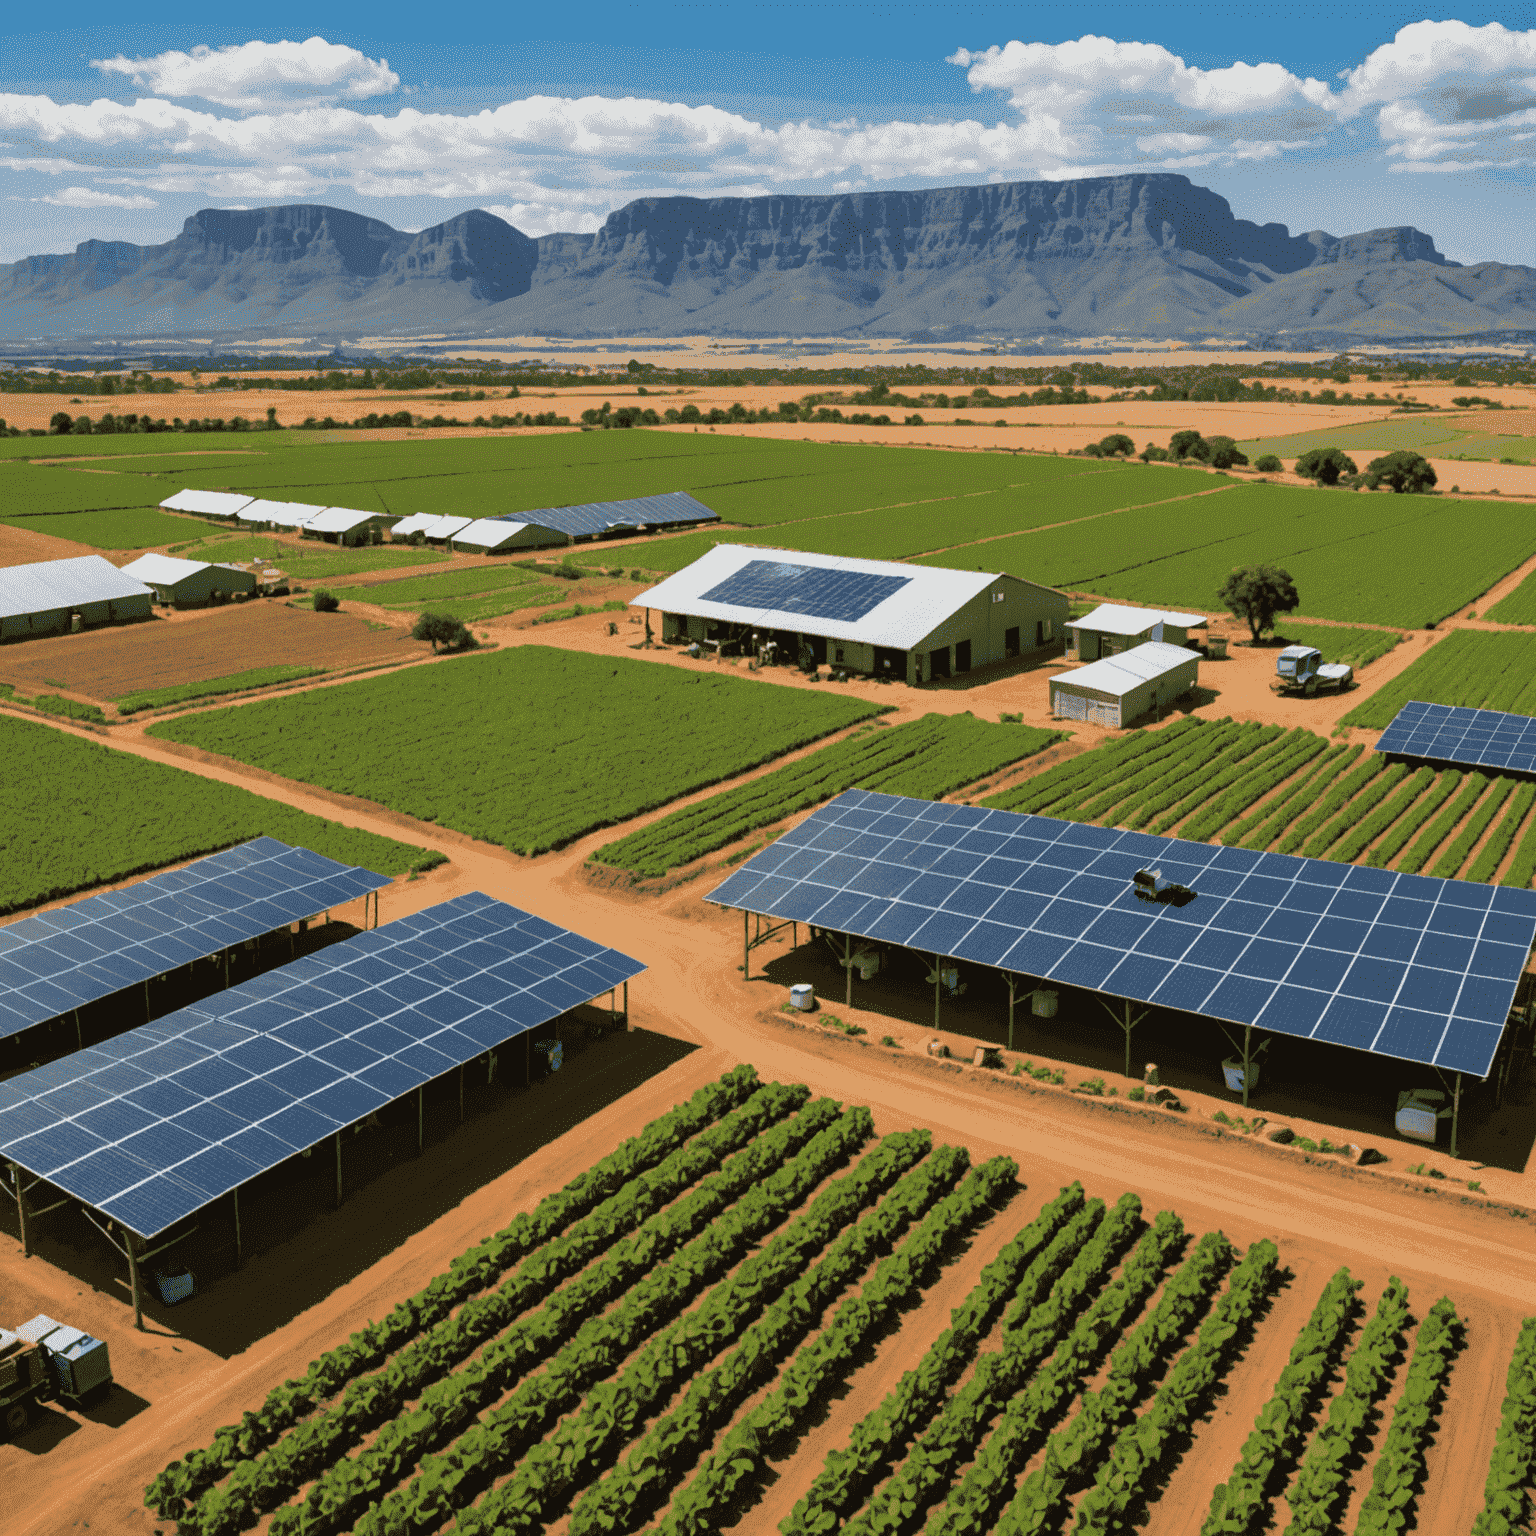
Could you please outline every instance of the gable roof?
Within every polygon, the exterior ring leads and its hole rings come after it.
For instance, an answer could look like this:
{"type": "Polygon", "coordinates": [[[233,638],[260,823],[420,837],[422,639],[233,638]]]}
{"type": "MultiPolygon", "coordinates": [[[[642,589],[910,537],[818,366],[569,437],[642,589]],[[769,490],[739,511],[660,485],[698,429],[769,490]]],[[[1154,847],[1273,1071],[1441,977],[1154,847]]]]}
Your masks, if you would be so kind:
{"type": "Polygon", "coordinates": [[[1050,677],[1050,683],[1067,683],[1086,687],[1121,698],[1144,683],[1165,676],[1184,664],[1198,661],[1198,653],[1184,647],[1154,641],[1145,643],[1114,657],[1101,659],[1069,672],[1050,677]]]}
{"type": "Polygon", "coordinates": [[[1143,633],[1159,622],[1186,629],[1206,625],[1208,621],[1202,615],[1145,609],[1115,604],[1101,603],[1088,613],[1069,621],[1068,627],[1129,636],[1143,633]]]}
{"type": "Polygon", "coordinates": [[[0,568],[0,617],[13,617],[136,596],[153,596],[150,588],[99,555],[86,556],[0,568]]]}

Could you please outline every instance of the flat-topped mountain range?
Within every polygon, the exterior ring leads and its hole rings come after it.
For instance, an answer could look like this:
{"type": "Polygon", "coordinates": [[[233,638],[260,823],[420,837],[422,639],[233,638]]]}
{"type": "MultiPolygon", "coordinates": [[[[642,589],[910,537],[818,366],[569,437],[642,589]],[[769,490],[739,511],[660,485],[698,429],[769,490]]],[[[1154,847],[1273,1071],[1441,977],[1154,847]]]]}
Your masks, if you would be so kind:
{"type": "Polygon", "coordinates": [[[1144,175],[823,196],[638,199],[613,213],[597,233],[530,236],[481,209],[412,235],[348,210],[308,204],[196,213],[175,239],[157,246],[87,240],[71,254],[33,256],[0,269],[0,338],[29,339],[414,335],[856,335],[1265,336],[1326,332],[1377,339],[1536,329],[1536,269],[1490,262],[1467,265],[1447,261],[1427,234],[1406,226],[1341,236],[1237,220],[1225,199],[1177,174],[1144,175]]]}

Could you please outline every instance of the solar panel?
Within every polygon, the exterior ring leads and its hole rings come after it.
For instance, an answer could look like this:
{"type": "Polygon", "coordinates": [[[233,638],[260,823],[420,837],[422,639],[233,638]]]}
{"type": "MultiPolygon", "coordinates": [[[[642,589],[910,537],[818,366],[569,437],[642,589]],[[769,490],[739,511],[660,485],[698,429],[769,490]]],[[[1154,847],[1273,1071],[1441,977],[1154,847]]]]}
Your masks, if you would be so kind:
{"type": "Polygon", "coordinates": [[[1536,718],[1506,713],[1413,701],[1406,703],[1379,738],[1375,751],[1451,763],[1536,774],[1536,718]]]}
{"type": "Polygon", "coordinates": [[[845,792],[745,864],[706,898],[717,903],[1284,1034],[1487,1077],[1536,933],[1536,893],[1187,841],[1040,817],[855,791],[845,792]],[[1166,879],[1198,893],[1183,905],[1138,900],[1132,892],[1133,875],[1155,863],[1166,879]]]}
{"type": "Polygon", "coordinates": [[[481,893],[472,893],[363,933],[91,1048],[0,1084],[0,1154],[150,1238],[222,1195],[432,1078],[629,980],[646,968],[627,956],[481,893]]]}
{"type": "Polygon", "coordinates": [[[720,516],[688,493],[675,492],[642,498],[497,514],[498,520],[534,524],[554,529],[574,537],[600,535],[613,530],[718,521],[720,516]]]}
{"type": "Polygon", "coordinates": [[[832,621],[851,623],[858,621],[885,600],[909,584],[911,578],[801,565],[782,560],[753,560],[700,596],[702,601],[802,615],[832,621]]]}
{"type": "Polygon", "coordinates": [[[150,978],[386,886],[390,879],[263,836],[134,884],[0,927],[0,1034],[14,1033],[150,978]]]}

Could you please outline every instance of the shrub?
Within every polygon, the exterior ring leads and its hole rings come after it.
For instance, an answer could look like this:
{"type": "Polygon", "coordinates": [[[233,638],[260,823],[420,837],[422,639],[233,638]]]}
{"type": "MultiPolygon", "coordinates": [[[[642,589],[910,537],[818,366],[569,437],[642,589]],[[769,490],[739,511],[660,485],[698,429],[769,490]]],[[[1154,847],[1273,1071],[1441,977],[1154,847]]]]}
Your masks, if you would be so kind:
{"type": "Polygon", "coordinates": [[[1283,471],[1283,464],[1277,455],[1271,453],[1262,455],[1254,462],[1254,469],[1261,473],[1278,473],[1283,471]]]}
{"type": "Polygon", "coordinates": [[[462,621],[453,615],[424,612],[418,616],[411,632],[413,639],[431,641],[435,655],[441,646],[454,651],[468,648],[475,644],[473,636],[462,621]]]}
{"type": "Polygon", "coordinates": [[[328,590],[322,588],[315,591],[312,604],[314,612],[333,612],[338,610],[340,606],[339,599],[328,590]]]}

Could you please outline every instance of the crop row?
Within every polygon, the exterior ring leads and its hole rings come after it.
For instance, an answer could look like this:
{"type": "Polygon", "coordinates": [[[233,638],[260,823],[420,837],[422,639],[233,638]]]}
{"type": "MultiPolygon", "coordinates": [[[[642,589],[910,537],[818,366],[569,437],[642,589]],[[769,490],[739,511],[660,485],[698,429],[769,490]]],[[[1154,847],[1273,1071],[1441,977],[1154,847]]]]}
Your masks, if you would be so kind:
{"type": "Polygon", "coordinates": [[[643,877],[655,877],[854,786],[923,798],[935,798],[1039,751],[1059,737],[1059,733],[1027,727],[980,722],[970,715],[932,715],[892,728],[868,729],[743,784],[676,811],[596,851],[595,862],[632,870],[643,877]]]}
{"type": "MultiPolygon", "coordinates": [[[[1254,754],[1275,743],[1284,733],[1280,726],[1254,727],[1245,727],[1239,742],[1219,759],[1210,764],[1208,771],[1197,776],[1193,785],[1152,824],[1152,833],[1160,835],[1168,832],[1215,796],[1254,777],[1254,754]]],[[[1139,824],[1145,825],[1145,815],[1139,824]]]]}
{"type": "Polygon", "coordinates": [[[1326,795],[1292,826],[1278,845],[1277,851],[1283,854],[1297,853],[1314,834],[1340,812],[1367,783],[1387,767],[1386,760],[1373,752],[1344,776],[1337,779],[1326,795]]]}
{"type": "Polygon", "coordinates": [[[1391,1424],[1373,1471],[1372,1482],[1355,1527],[1355,1536],[1396,1536],[1403,1528],[1425,1472],[1424,1454],[1453,1357],[1459,1345],[1461,1326],[1449,1298],[1440,1298],[1419,1327],[1404,1386],[1394,1408],[1391,1424]]]}
{"type": "Polygon", "coordinates": [[[1296,1454],[1301,1445],[1307,1424],[1319,1405],[1357,1309],[1356,1293],[1361,1285],[1344,1266],[1329,1279],[1307,1323],[1295,1341],[1271,1398],[1265,1403],[1227,1481],[1216,1488],[1199,1536],[1248,1536],[1263,1525],[1270,1506],[1270,1486],[1278,1468],[1296,1454]]]}
{"type": "Polygon", "coordinates": [[[873,1212],[835,1242],[829,1252],[742,1334],[741,1325],[766,1299],[746,1295],[734,1313],[722,1311],[711,1331],[692,1326],[696,1340],[657,1341],[645,1351],[657,1354],[638,1392],[621,1380],[609,1392],[595,1388],[582,1415],[598,1414],[604,1423],[583,1439],[580,1457],[568,1457],[555,1486],[545,1481],[543,1505],[569,1498],[634,1430],[640,1420],[660,1403],[706,1359],[738,1340],[714,1366],[693,1377],[681,1402],[650,1427],[617,1469],[571,1508],[570,1531],[575,1536],[633,1529],[675,1486],[732,1412],[816,1326],[829,1302],[954,1186],[969,1162],[962,1149],[946,1147],[904,1179],[873,1212]]]}
{"type": "Polygon", "coordinates": [[[800,1349],[779,1376],[768,1396],[725,1435],[676,1498],[658,1527],[660,1536],[711,1536],[722,1527],[724,1514],[743,1488],[760,1479],[770,1449],[795,1431],[828,1388],[850,1371],[859,1355],[900,1310],[910,1305],[930,1283],[964,1234],[1003,1204],[1017,1189],[1017,1164],[999,1156],[973,1170],[958,1190],[939,1204],[894,1253],[880,1262],[857,1294],[843,1303],[823,1331],[800,1349]]]}
{"type": "Polygon", "coordinates": [[[1251,1245],[1211,1317],[1202,1326],[1194,1344],[1176,1362],[1145,1412],[1121,1431],[1110,1454],[1078,1507],[1074,1532],[1101,1533],[1123,1529],[1124,1518],[1147,1498],[1152,1478],[1176,1438],[1188,1429],[1268,1297],[1278,1259],[1278,1249],[1266,1238],[1251,1245]]]}
{"type": "Polygon", "coordinates": [[[1490,834],[1464,877],[1471,882],[1484,883],[1492,880],[1536,800],[1536,784],[1524,783],[1519,788],[1509,809],[1497,828],[1490,834]]]}
{"type": "Polygon", "coordinates": [[[1515,787],[1514,779],[1500,777],[1494,780],[1486,796],[1476,806],[1461,829],[1436,860],[1430,873],[1441,878],[1452,878],[1458,875],[1472,850],[1515,787]]]}
{"type": "Polygon", "coordinates": [[[853,1427],[846,1448],[830,1450],[822,1470],[779,1528],[783,1536],[828,1536],[867,1492],[880,1468],[930,1419],[948,1389],[968,1365],[1010,1294],[1015,1298],[1015,1309],[1030,1310],[1055,1278],[1061,1258],[1052,1255],[1062,1229],[1084,1206],[1081,1184],[1067,1187],[992,1260],[913,1371],[906,1372],[882,1401],[853,1427]]]}
{"type": "Polygon", "coordinates": [[[1261,769],[1244,774],[1185,824],[1179,835],[1196,841],[1204,841],[1230,824],[1258,800],[1291,777],[1326,748],[1325,741],[1311,732],[1297,729],[1291,732],[1269,755],[1269,761],[1261,769]]]}
{"type": "Polygon", "coordinates": [[[1382,802],[1408,774],[1407,764],[1394,763],[1382,768],[1381,760],[1373,756],[1368,765],[1382,770],[1366,776],[1363,768],[1356,772],[1363,776],[1362,788],[1309,838],[1301,850],[1304,857],[1321,858],[1330,853],[1336,843],[1382,802]]]}
{"type": "Polygon", "coordinates": [[[1158,812],[1184,792],[1184,787],[1215,763],[1221,761],[1244,736],[1243,728],[1229,721],[1220,721],[1183,739],[1176,753],[1163,757],[1161,773],[1153,781],[1140,787],[1134,795],[1123,799],[1102,819],[1135,828],[1145,825],[1158,812]]]}
{"type": "Polygon", "coordinates": [[[1393,775],[1392,769],[1368,786],[1357,802],[1346,809],[1331,827],[1318,834],[1314,842],[1322,842],[1330,857],[1342,862],[1353,862],[1379,836],[1398,821],[1429,787],[1436,777],[1435,769],[1422,768],[1390,798],[1385,798],[1396,783],[1400,783],[1407,771],[1393,775]],[[1372,809],[1371,798],[1378,802],[1372,809]]]}
{"type": "Polygon", "coordinates": [[[1536,820],[1526,830],[1501,884],[1524,889],[1528,888],[1536,874],[1536,820]]]}
{"type": "Polygon", "coordinates": [[[1366,864],[1372,867],[1386,867],[1407,845],[1423,825],[1431,819],[1462,782],[1462,775],[1455,772],[1440,772],[1426,793],[1411,803],[1389,827],[1367,857],[1366,864]]]}
{"type": "Polygon", "coordinates": [[[1411,700],[1529,714],[1536,713],[1536,634],[1458,630],[1433,645],[1407,668],[1344,716],[1342,724],[1379,729],[1390,723],[1402,706],[1411,700]]]}
{"type": "Polygon", "coordinates": [[[1276,799],[1239,823],[1223,835],[1223,844],[1255,850],[1267,849],[1274,844],[1315,799],[1318,792],[1334,781],[1361,754],[1361,747],[1334,746],[1328,749],[1312,771],[1303,774],[1276,799]]]}
{"type": "Polygon", "coordinates": [[[1180,737],[1202,728],[1202,722],[1187,718],[1176,721],[1161,731],[1136,730],[1104,746],[1057,765],[1043,773],[990,797],[983,804],[1020,813],[1058,814],[1056,807],[1076,794],[1088,794],[1112,768],[1117,772],[1126,764],[1136,762],[1145,751],[1155,753],[1171,750],[1180,737]]]}
{"type": "Polygon", "coordinates": [[[219,1427],[210,1446],[171,1463],[150,1485],[144,1501],[166,1519],[180,1519],[188,1502],[232,1468],[274,1442],[314,1408],[450,1314],[451,1310],[491,1284],[502,1274],[663,1161],[679,1147],[756,1094],[759,1085],[755,1069],[744,1063],[652,1122],[559,1191],[544,1197],[532,1212],[521,1213],[501,1231],[464,1252],[417,1294],[398,1304],[384,1319],[369,1323],[345,1344],[318,1356],[301,1379],[286,1381],[271,1391],[260,1409],[244,1414],[241,1425],[219,1427]]]}
{"type": "Polygon", "coordinates": [[[1079,760],[1079,779],[1070,797],[1043,807],[1049,814],[1075,820],[1094,821],[1110,814],[1115,808],[1148,789],[1161,784],[1168,770],[1184,760],[1186,753],[1193,749],[1212,752],[1219,750],[1220,743],[1235,732],[1229,722],[1222,722],[1214,730],[1190,729],[1194,722],[1179,722],[1162,733],[1163,741],[1156,736],[1143,737],[1140,750],[1128,764],[1129,772],[1120,767],[1125,758],[1113,759],[1103,747],[1079,760]],[[1107,792],[1100,788],[1106,778],[1111,782],[1107,792]],[[1083,772],[1098,766],[1102,771],[1083,772]]]}
{"type": "MultiPolygon", "coordinates": [[[[1187,1239],[1183,1224],[1172,1212],[1161,1211],[1117,1276],[1057,1347],[1046,1369],[1046,1379],[1060,1389],[1057,1400],[1064,1404],[1068,1382],[1076,1389],[1108,1351],[1130,1317],[1145,1304],[1172,1258],[1187,1239]]],[[[949,1493],[943,1507],[928,1523],[929,1536],[986,1536],[1012,1492],[1017,1474],[1042,1427],[1037,1414],[1009,1410],[980,1446],[972,1466],[949,1493]]]]}
{"type": "MultiPolygon", "coordinates": [[[[1118,1431],[1129,1420],[1164,1361],[1177,1349],[1191,1324],[1204,1312],[1233,1259],[1233,1247],[1221,1232],[1206,1233],[1191,1256],[1169,1282],[1152,1313],[1115,1347],[1107,1366],[1103,1386],[1082,1396],[1076,1416],[1046,1439],[1044,1463],[1026,1476],[993,1528],[1001,1536],[1041,1536],[1058,1525],[1071,1487],[1089,1477],[1118,1431]]],[[[1053,1363],[1008,1407],[996,1433],[1007,1433],[1023,1454],[1081,1390],[1088,1362],[1053,1363]]]]}
{"type": "Polygon", "coordinates": [[[553,1294],[564,1325],[573,1325],[706,1225],[726,1205],[774,1169],[837,1116],[833,1101],[822,1099],[789,1122],[776,1124],[808,1098],[808,1091],[772,1085],[659,1165],[625,1187],[565,1234],[543,1245],[497,1290],[472,1298],[375,1373],[352,1380],[339,1402],[296,1425],[264,1454],[237,1462],[228,1486],[207,1490],[185,1523],[206,1536],[227,1530],[239,1509],[274,1509],[311,1477],[321,1475],[321,1485],[353,1475],[354,1469],[340,1458],[372,1429],[383,1425],[375,1443],[359,1460],[368,1464],[391,1455],[402,1440],[430,1433],[473,1388],[474,1372],[449,1374],[472,1353],[490,1343],[489,1354],[522,1347],[529,1337],[549,1336],[546,1316],[513,1325],[520,1315],[553,1294]],[[402,1413],[404,1403],[420,1398],[415,1411],[402,1413]]]}
{"type": "Polygon", "coordinates": [[[541,1311],[513,1327],[462,1370],[432,1386],[413,1412],[396,1419],[357,1457],[330,1466],[310,1487],[303,1504],[283,1506],[269,1526],[273,1536],[336,1530],[357,1514],[356,1504],[377,1498],[437,1446],[453,1442],[440,1467],[423,1467],[422,1485],[459,1506],[465,1480],[494,1475],[629,1352],[634,1340],[655,1330],[725,1271],[872,1133],[868,1110],[852,1109],[841,1114],[777,1171],[768,1144],[789,1144],[794,1120],[767,1133],[755,1177],[736,1202],[687,1200],[658,1217],[649,1243],[630,1242],[574,1285],[556,1291],[541,1311]],[[474,1424],[473,1420],[515,1386],[510,1398],[474,1424]],[[531,1367],[547,1359],[546,1370],[530,1376],[531,1367]]]}
{"type": "Polygon", "coordinates": [[[1347,1363],[1343,1390],[1332,1400],[1326,1421],[1312,1441],[1286,1498],[1292,1515],[1284,1536],[1303,1536],[1330,1531],[1349,1483],[1349,1466],[1364,1441],[1374,1403],[1387,1391],[1401,1347],[1402,1333],[1409,1320],[1406,1286],[1394,1275],[1347,1363]]]}
{"type": "Polygon", "coordinates": [[[175,718],[150,727],[151,734],[212,750],[290,778],[379,801],[398,811],[528,854],[541,853],[774,758],[883,711],[876,703],[834,692],[811,693],[772,687],[722,672],[688,671],[537,646],[524,646],[456,661],[451,667],[417,669],[175,718]],[[383,756],[369,746],[381,739],[392,744],[383,756]],[[687,739],[691,750],[679,757],[674,743],[687,739]]]}
{"type": "Polygon", "coordinates": [[[1528,1491],[1536,1465],[1536,1317],[1524,1319],[1506,1376],[1506,1391],[1484,1491],[1486,1500],[1470,1536],[1518,1536],[1529,1528],[1531,1502],[1528,1491]]]}

